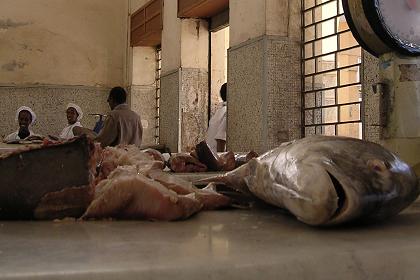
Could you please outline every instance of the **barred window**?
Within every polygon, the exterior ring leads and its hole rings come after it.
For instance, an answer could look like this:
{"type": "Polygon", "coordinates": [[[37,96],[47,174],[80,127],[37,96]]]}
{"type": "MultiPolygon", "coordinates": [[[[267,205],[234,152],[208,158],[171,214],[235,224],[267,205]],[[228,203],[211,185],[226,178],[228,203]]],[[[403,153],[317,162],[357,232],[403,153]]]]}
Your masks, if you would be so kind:
{"type": "Polygon", "coordinates": [[[155,104],[156,108],[155,123],[155,144],[159,144],[160,126],[159,127],[160,117],[160,97],[161,77],[161,47],[159,46],[156,50],[156,62],[155,79],[156,83],[155,94],[155,104]]]}
{"type": "Polygon", "coordinates": [[[362,99],[360,78],[361,56],[361,48],[352,35],[344,16],[341,0],[302,0],[303,8],[302,14],[303,38],[302,60],[303,74],[302,86],[303,92],[302,102],[303,108],[302,115],[303,127],[302,132],[303,136],[318,134],[331,135],[339,135],[359,138],[363,138],[362,119],[362,99]]]}

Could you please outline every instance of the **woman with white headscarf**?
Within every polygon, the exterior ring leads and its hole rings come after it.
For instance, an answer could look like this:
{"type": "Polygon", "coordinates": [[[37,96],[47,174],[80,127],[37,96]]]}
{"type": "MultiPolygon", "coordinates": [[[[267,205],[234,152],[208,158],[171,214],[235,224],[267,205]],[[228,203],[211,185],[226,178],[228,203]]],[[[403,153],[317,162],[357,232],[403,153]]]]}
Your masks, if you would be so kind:
{"type": "Polygon", "coordinates": [[[83,117],[83,113],[80,107],[77,105],[73,103],[69,103],[66,108],[66,112],[68,124],[62,131],[59,137],[62,139],[70,139],[74,137],[75,137],[74,130],[72,130],[76,127],[82,127],[80,121],[83,117]]]}
{"type": "Polygon", "coordinates": [[[34,111],[29,107],[25,106],[21,106],[21,107],[17,109],[16,114],[15,120],[18,124],[19,125],[19,129],[15,132],[12,133],[5,137],[3,141],[6,142],[12,142],[22,140],[29,140],[29,138],[31,138],[35,137],[39,139],[43,138],[40,136],[35,134],[29,127],[35,123],[36,121],[36,115],[34,111]]]}

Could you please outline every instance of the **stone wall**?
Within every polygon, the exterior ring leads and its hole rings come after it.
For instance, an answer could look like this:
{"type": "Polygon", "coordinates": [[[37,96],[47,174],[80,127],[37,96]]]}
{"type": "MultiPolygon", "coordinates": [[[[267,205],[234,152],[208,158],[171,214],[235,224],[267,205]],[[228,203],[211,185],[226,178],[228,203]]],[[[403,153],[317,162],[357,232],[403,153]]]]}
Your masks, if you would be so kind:
{"type": "Polygon", "coordinates": [[[374,93],[372,86],[379,82],[379,60],[375,57],[371,55],[366,51],[362,51],[362,86],[363,110],[364,132],[364,139],[374,142],[378,143],[380,141],[381,137],[382,130],[380,116],[380,110],[379,106],[380,102],[380,93],[374,93]]]}
{"type": "Polygon", "coordinates": [[[206,69],[186,68],[182,68],[181,79],[180,104],[181,112],[181,151],[188,151],[198,143],[203,140],[204,140],[207,128],[208,118],[207,119],[208,113],[208,73],[206,69]]]}
{"type": "Polygon", "coordinates": [[[266,125],[263,114],[266,109],[263,104],[264,58],[264,41],[262,37],[256,39],[228,50],[228,82],[227,105],[227,149],[235,151],[246,151],[250,149],[263,150],[260,144],[264,142],[263,127],[266,125]]]}
{"type": "Polygon", "coordinates": [[[160,108],[161,112],[160,119],[160,144],[165,144],[172,152],[181,151],[187,151],[199,142],[204,139],[207,127],[208,81],[208,73],[205,69],[187,68],[183,68],[178,71],[170,73],[161,77],[161,97],[160,108]]]}
{"type": "Polygon", "coordinates": [[[300,138],[301,136],[301,82],[299,78],[301,71],[300,56],[301,52],[299,43],[282,38],[272,36],[266,38],[267,49],[266,54],[266,64],[267,70],[266,90],[268,94],[268,107],[267,116],[268,120],[267,129],[267,141],[265,149],[271,149],[278,146],[280,143],[300,138]]]}
{"type": "Polygon", "coordinates": [[[180,71],[174,71],[169,73],[165,74],[161,77],[161,86],[160,109],[161,112],[160,117],[160,143],[165,145],[173,152],[178,151],[180,116],[179,109],[179,87],[180,77],[179,79],[180,71]]]}
{"type": "Polygon", "coordinates": [[[300,84],[300,45],[296,42],[291,41],[279,36],[269,36],[265,35],[229,49],[228,64],[228,129],[228,137],[227,141],[228,149],[236,151],[246,151],[252,149],[259,152],[263,152],[276,146],[285,141],[300,138],[300,84]]]}

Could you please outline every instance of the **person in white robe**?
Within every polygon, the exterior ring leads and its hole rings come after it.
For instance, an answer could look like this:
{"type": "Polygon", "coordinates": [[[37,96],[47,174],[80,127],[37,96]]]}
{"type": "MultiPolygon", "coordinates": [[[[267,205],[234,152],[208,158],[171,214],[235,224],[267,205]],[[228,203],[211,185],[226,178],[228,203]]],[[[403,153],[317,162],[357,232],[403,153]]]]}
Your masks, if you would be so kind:
{"type": "Polygon", "coordinates": [[[219,152],[224,152],[226,149],[226,137],[227,115],[227,108],[226,104],[227,94],[227,83],[224,83],[220,89],[220,96],[223,101],[222,105],[215,113],[210,119],[208,128],[205,140],[209,147],[214,153],[219,152]]]}
{"type": "Polygon", "coordinates": [[[62,131],[59,136],[60,139],[64,139],[67,140],[75,137],[74,130],[77,127],[83,127],[80,122],[83,116],[83,112],[81,108],[81,107],[74,103],[69,103],[66,108],[66,113],[68,124],[62,131]]]}
{"type": "Polygon", "coordinates": [[[35,113],[30,107],[26,106],[22,106],[17,109],[15,119],[16,123],[20,126],[18,130],[6,136],[2,141],[6,143],[17,142],[21,140],[31,140],[36,138],[38,139],[42,139],[42,136],[36,134],[29,128],[35,124],[37,118],[35,113]]]}

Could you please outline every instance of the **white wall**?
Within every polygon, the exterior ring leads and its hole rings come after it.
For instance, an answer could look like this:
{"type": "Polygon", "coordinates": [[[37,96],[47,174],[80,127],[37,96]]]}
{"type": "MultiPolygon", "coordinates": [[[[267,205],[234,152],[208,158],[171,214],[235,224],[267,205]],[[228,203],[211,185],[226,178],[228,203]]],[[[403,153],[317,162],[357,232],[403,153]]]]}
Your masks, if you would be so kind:
{"type": "Polygon", "coordinates": [[[106,100],[109,88],[117,85],[128,86],[128,53],[128,24],[129,0],[0,0],[0,95],[6,98],[0,104],[0,113],[4,118],[0,125],[0,137],[16,130],[14,119],[15,109],[22,105],[27,105],[33,108],[38,116],[38,121],[33,130],[44,135],[51,134],[57,135],[66,124],[65,107],[68,102],[74,102],[80,105],[84,112],[83,125],[92,129],[97,119],[88,113],[106,113],[109,109],[106,100]]]}
{"type": "MultiPolygon", "coordinates": [[[[231,31],[230,42],[230,46],[235,46],[248,40],[263,35],[269,35],[288,36],[291,29],[295,28],[289,25],[290,17],[294,16],[293,20],[300,20],[300,16],[299,18],[294,17],[296,5],[297,3],[289,4],[290,0],[229,0],[230,9],[229,22],[231,31]]],[[[299,25],[293,24],[298,28],[299,28],[299,25]]],[[[292,0],[297,2],[299,0],[292,0]]]]}
{"type": "Polygon", "coordinates": [[[155,85],[156,58],[156,52],[155,48],[151,47],[133,47],[133,64],[132,85],[155,85]]]}
{"type": "Polygon", "coordinates": [[[146,145],[155,144],[156,106],[156,84],[155,80],[156,66],[156,52],[154,47],[133,47],[133,60],[132,83],[130,93],[130,103],[133,110],[140,114],[142,120],[143,130],[143,144],[146,145]]]}
{"type": "Polygon", "coordinates": [[[227,50],[229,46],[229,26],[216,32],[212,32],[212,39],[211,62],[211,115],[213,115],[215,111],[220,105],[222,101],[219,94],[221,85],[227,81],[227,50]]]}
{"type": "Polygon", "coordinates": [[[127,22],[128,0],[39,0],[35,1],[25,0],[0,0],[0,84],[44,84],[102,86],[109,86],[125,84],[127,57],[127,22]]]}
{"type": "Polygon", "coordinates": [[[230,37],[230,46],[235,46],[250,39],[263,35],[264,35],[266,30],[265,27],[266,0],[230,0],[229,3],[230,14],[229,15],[229,24],[231,32],[230,37]]]}
{"type": "Polygon", "coordinates": [[[178,69],[181,65],[181,20],[177,16],[177,0],[164,0],[163,19],[162,44],[162,76],[170,72],[178,69]]]}
{"type": "Polygon", "coordinates": [[[266,3],[266,35],[275,35],[286,36],[288,35],[289,21],[289,16],[288,12],[289,8],[289,0],[268,0],[266,3]]]}
{"type": "Polygon", "coordinates": [[[186,68],[199,68],[208,69],[208,54],[209,38],[208,25],[205,20],[195,19],[182,19],[181,26],[181,67],[186,68]]]}

